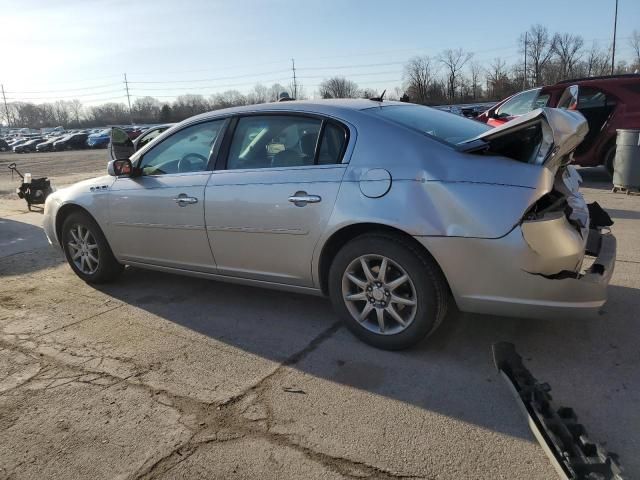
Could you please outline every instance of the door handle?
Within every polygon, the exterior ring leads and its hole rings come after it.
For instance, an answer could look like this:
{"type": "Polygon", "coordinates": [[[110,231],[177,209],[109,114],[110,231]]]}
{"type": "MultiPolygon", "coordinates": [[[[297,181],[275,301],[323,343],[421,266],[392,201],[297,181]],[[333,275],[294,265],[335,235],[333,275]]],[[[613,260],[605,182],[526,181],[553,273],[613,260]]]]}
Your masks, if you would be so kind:
{"type": "Polygon", "coordinates": [[[321,197],[317,195],[309,195],[305,192],[296,192],[294,195],[289,197],[288,201],[295,204],[297,206],[304,206],[308,203],[317,203],[321,201],[321,197]]]}
{"type": "Polygon", "coordinates": [[[196,204],[199,200],[195,197],[191,197],[186,195],[188,194],[181,193],[176,197],[172,199],[181,207],[184,207],[190,204],[196,204]]]}

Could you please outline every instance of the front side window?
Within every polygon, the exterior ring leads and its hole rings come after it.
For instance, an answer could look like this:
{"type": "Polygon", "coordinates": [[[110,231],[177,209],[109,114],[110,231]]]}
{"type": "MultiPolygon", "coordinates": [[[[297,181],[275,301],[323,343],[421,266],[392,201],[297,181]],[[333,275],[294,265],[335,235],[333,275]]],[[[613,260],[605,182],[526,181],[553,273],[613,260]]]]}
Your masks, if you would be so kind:
{"type": "Polygon", "coordinates": [[[187,127],[162,141],[143,156],[140,163],[144,175],[157,175],[203,171],[207,169],[209,159],[216,141],[222,130],[225,120],[216,120],[187,127]]]}
{"type": "Polygon", "coordinates": [[[264,168],[314,165],[316,147],[321,127],[322,121],[318,119],[300,116],[271,115],[241,117],[238,121],[230,148],[227,164],[228,169],[264,168]]]}
{"type": "Polygon", "coordinates": [[[496,110],[497,117],[509,117],[522,115],[534,109],[534,102],[537,98],[540,90],[537,89],[525,91],[518,94],[506,102],[496,110]]]}

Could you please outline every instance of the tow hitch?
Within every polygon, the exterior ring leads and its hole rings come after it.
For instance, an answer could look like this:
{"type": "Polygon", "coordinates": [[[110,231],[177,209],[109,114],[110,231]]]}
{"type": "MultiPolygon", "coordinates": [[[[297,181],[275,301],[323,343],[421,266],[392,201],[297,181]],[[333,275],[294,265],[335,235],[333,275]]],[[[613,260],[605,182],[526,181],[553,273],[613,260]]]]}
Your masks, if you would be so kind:
{"type": "Polygon", "coordinates": [[[616,455],[608,452],[602,447],[589,439],[584,426],[577,421],[577,416],[570,407],[557,407],[553,405],[549,384],[538,382],[523,364],[521,356],[517,353],[513,344],[500,341],[492,346],[495,365],[507,382],[527,418],[531,430],[549,458],[552,464],[562,479],[571,480],[625,480],[616,455]]]}

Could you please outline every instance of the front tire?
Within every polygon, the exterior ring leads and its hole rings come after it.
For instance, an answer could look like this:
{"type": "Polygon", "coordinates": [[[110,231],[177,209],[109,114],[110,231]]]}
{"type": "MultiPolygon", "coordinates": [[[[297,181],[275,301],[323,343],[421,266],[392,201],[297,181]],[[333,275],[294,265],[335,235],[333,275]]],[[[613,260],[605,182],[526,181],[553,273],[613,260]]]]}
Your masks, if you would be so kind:
{"type": "Polygon", "coordinates": [[[445,317],[449,300],[448,288],[441,272],[434,260],[403,237],[382,233],[360,235],[345,245],[335,257],[329,271],[329,293],[334,308],[351,332],[366,343],[378,348],[388,350],[399,350],[413,346],[435,331],[445,317]]]}
{"type": "Polygon", "coordinates": [[[109,282],[115,279],[122,271],[124,267],[115,258],[105,237],[97,223],[87,213],[73,212],[64,221],[61,234],[62,244],[66,259],[73,270],[81,279],[88,283],[96,284],[109,282]]]}

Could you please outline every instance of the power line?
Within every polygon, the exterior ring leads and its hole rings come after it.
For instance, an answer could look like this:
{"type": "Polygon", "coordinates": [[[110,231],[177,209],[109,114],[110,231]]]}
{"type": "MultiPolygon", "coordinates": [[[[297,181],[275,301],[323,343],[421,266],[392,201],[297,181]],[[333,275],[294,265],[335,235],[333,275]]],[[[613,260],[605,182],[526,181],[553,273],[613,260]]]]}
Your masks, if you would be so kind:
{"type": "Polygon", "coordinates": [[[48,100],[53,98],[58,99],[71,99],[91,97],[98,95],[117,93],[121,93],[123,91],[119,89],[120,90],[113,90],[109,91],[97,92],[86,94],[59,96],[27,97],[13,97],[9,98],[10,100],[17,101],[46,100],[48,100]]]}
{"type": "MultiPolygon", "coordinates": [[[[135,86],[132,88],[136,91],[162,91],[177,90],[181,91],[190,90],[202,90],[226,88],[249,86],[256,85],[255,80],[254,82],[244,83],[237,83],[202,86],[188,86],[166,87],[139,87],[135,86]]],[[[285,82],[290,79],[286,77],[268,80],[264,80],[256,83],[276,83],[285,82]]]]}
{"type": "Polygon", "coordinates": [[[117,86],[118,84],[113,83],[109,84],[98,85],[89,87],[84,87],[72,89],[56,89],[52,90],[30,91],[6,91],[6,93],[11,94],[34,94],[49,93],[64,92],[83,91],[104,88],[112,87],[113,86],[117,86]]]}
{"type": "Polygon", "coordinates": [[[222,80],[231,80],[241,78],[256,77],[264,75],[271,75],[287,73],[291,71],[288,69],[286,70],[282,70],[266,72],[255,73],[232,76],[199,79],[179,80],[153,81],[130,81],[129,84],[156,84],[179,83],[192,83],[213,81],[222,80]]]}
{"type": "Polygon", "coordinates": [[[382,66],[399,65],[403,65],[407,63],[405,60],[401,62],[392,62],[371,64],[349,65],[332,66],[314,67],[299,67],[298,70],[331,70],[351,68],[364,68],[382,66]]]}

